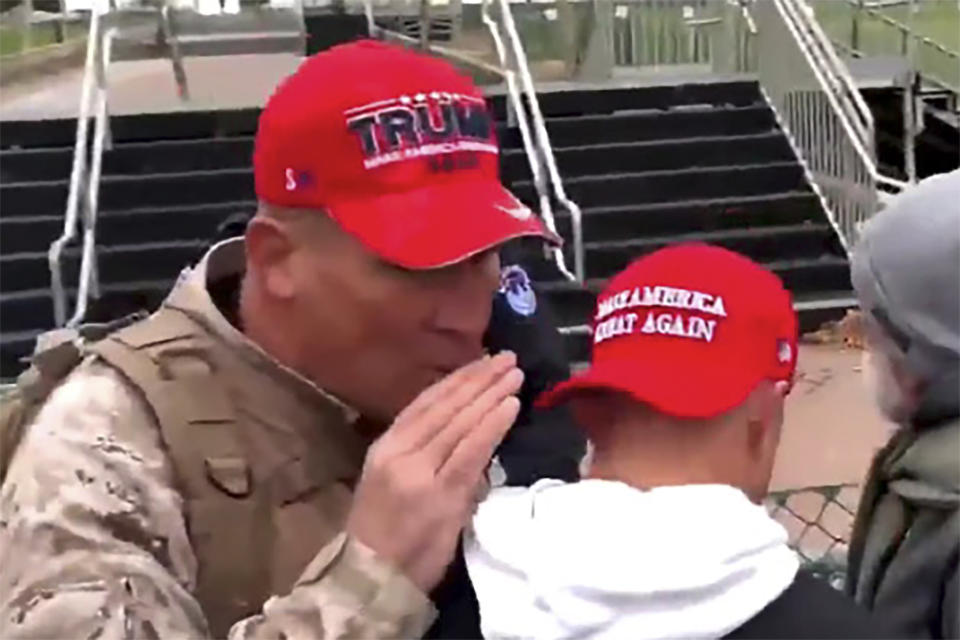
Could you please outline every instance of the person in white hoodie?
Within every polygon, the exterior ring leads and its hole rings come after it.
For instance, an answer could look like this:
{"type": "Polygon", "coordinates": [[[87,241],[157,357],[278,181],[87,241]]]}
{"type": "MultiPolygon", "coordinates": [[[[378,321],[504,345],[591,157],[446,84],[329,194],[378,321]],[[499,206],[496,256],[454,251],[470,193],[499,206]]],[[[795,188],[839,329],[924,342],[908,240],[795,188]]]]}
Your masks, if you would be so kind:
{"type": "Polygon", "coordinates": [[[796,369],[798,327],[790,296],[776,276],[744,257],[714,246],[691,244],[667,248],[640,259],[611,280],[596,307],[592,367],[543,395],[542,406],[568,405],[594,446],[592,466],[584,480],[572,483],[544,478],[531,487],[496,487],[479,506],[465,537],[464,554],[479,604],[483,636],[487,638],[627,638],[788,637],[792,638],[895,637],[896,631],[814,577],[799,571],[798,556],[787,546],[787,533],[760,505],[768,487],[783,420],[784,403],[796,369]]]}

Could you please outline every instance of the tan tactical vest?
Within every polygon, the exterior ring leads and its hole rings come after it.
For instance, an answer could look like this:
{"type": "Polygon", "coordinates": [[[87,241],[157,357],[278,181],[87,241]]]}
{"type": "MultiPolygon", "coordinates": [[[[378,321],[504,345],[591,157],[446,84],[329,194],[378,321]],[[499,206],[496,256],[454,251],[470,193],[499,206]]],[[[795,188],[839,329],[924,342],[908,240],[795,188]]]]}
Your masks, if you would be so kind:
{"type": "Polygon", "coordinates": [[[215,308],[206,293],[203,266],[178,285],[158,312],[85,347],[82,352],[95,354],[120,371],[143,396],[155,415],[184,499],[188,532],[198,563],[196,595],[215,637],[225,637],[232,623],[258,612],[270,595],[287,593],[317,552],[342,529],[367,444],[351,423],[350,411],[268,357],[231,327],[215,308]]]}

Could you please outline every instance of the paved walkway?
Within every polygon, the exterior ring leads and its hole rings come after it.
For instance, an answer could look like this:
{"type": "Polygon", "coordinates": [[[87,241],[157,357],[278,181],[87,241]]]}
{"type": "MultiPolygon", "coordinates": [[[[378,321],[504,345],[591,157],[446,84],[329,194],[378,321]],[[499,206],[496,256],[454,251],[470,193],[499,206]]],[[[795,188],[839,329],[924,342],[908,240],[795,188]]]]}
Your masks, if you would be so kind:
{"type": "MultiPolygon", "coordinates": [[[[184,62],[191,98],[188,102],[178,98],[170,61],[166,59],[114,63],[109,70],[109,106],[112,115],[254,107],[262,106],[278,82],[297,68],[301,58],[291,54],[255,54],[216,57],[188,58],[184,62]]],[[[82,67],[41,78],[33,82],[6,87],[0,93],[0,120],[32,120],[77,117],[83,74],[82,67]]]]}
{"type": "Polygon", "coordinates": [[[866,471],[873,453],[887,440],[891,427],[878,413],[862,379],[861,352],[832,345],[802,345],[800,352],[798,381],[788,400],[785,423],[772,483],[772,489],[780,489],[839,483],[859,483],[866,471]]]}
{"type": "MultiPolygon", "coordinates": [[[[292,54],[252,54],[242,55],[186,58],[184,62],[191,98],[188,102],[178,99],[170,61],[165,59],[113,63],[108,72],[110,113],[114,115],[256,107],[263,105],[278,82],[295,70],[302,58],[292,54]]],[[[74,68],[26,82],[5,87],[0,94],[0,120],[33,120],[77,117],[83,74],[83,68],[74,68]]],[[[539,91],[561,91],[586,87],[628,87],[742,79],[740,75],[719,76],[694,67],[654,71],[647,69],[617,69],[612,78],[591,83],[573,82],[565,79],[563,64],[554,60],[533,65],[539,91]]],[[[486,90],[492,94],[504,93],[504,85],[489,85],[486,90]]]]}
{"type": "MultiPolygon", "coordinates": [[[[787,403],[785,424],[772,479],[772,490],[787,490],[826,485],[861,484],[874,452],[885,443],[893,426],[880,416],[863,382],[860,351],[833,345],[802,345],[800,351],[798,381],[787,403]]],[[[815,560],[829,557],[843,563],[860,495],[860,486],[844,488],[829,501],[823,491],[805,491],[790,495],[784,508],[775,510],[775,516],[787,529],[791,543],[806,559],[815,560]]]]}

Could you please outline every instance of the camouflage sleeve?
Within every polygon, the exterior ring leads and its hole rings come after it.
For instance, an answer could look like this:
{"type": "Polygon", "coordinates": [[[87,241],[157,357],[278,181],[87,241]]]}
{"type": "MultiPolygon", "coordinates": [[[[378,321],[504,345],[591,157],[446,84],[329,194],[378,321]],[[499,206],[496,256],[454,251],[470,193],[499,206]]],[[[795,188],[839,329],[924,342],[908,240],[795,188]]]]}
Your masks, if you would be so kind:
{"type": "Polygon", "coordinates": [[[0,494],[0,637],[108,639],[115,638],[196,637],[206,635],[206,622],[199,606],[190,594],[196,576],[196,561],[188,540],[180,495],[172,488],[172,470],[160,443],[158,430],[146,405],[117,372],[100,363],[86,362],[57,388],[28,428],[12,460],[0,494]]]}
{"type": "Polygon", "coordinates": [[[400,572],[378,558],[373,550],[343,533],[325,547],[308,566],[289,595],[271,598],[264,606],[262,615],[249,618],[234,625],[230,634],[230,640],[266,638],[421,638],[437,615],[432,602],[400,572]]]}
{"type": "MultiPolygon", "coordinates": [[[[181,497],[173,487],[172,470],[149,409],[118,373],[96,362],[84,364],[54,392],[21,441],[0,491],[0,638],[76,638],[94,640],[129,638],[207,637],[206,617],[192,594],[198,565],[187,534],[181,497]]],[[[422,635],[434,615],[428,597],[357,542],[341,535],[319,553],[290,594],[267,601],[261,614],[234,624],[230,638],[264,638],[409,637],[422,635]]]]}

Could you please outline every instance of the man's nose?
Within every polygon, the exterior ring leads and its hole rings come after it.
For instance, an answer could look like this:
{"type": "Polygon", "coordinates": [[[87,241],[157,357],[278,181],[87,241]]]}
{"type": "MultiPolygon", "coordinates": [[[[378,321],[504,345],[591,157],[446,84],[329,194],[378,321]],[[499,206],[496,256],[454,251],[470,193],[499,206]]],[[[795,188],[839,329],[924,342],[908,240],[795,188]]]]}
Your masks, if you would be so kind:
{"type": "Polygon", "coordinates": [[[499,283],[499,256],[494,252],[488,252],[452,267],[451,275],[438,303],[437,312],[434,319],[436,328],[445,331],[453,332],[471,337],[480,337],[486,331],[491,312],[493,296],[499,283]]]}

